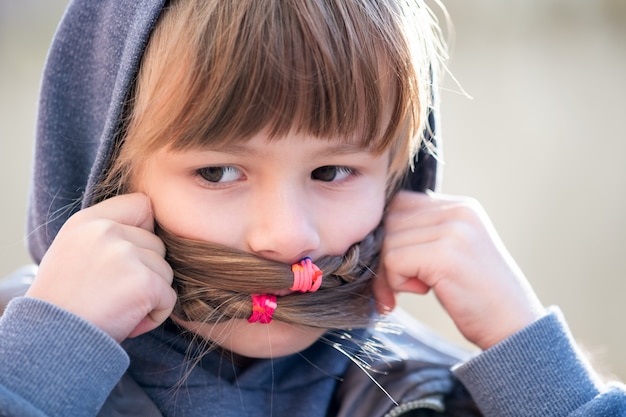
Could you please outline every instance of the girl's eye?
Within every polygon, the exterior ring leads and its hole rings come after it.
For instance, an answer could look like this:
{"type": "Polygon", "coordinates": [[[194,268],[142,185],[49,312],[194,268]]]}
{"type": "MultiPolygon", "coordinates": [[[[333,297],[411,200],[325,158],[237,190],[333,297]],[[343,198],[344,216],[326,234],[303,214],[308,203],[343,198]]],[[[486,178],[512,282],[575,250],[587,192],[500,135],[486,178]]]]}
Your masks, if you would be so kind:
{"type": "Polygon", "coordinates": [[[196,171],[200,177],[208,182],[215,183],[223,183],[236,181],[242,178],[242,174],[240,170],[232,166],[217,166],[215,167],[207,167],[201,168],[196,171]]]}
{"type": "Polygon", "coordinates": [[[338,166],[325,166],[315,169],[311,174],[311,178],[314,180],[325,181],[323,182],[341,181],[355,175],[356,173],[354,169],[348,167],[338,166]]]}

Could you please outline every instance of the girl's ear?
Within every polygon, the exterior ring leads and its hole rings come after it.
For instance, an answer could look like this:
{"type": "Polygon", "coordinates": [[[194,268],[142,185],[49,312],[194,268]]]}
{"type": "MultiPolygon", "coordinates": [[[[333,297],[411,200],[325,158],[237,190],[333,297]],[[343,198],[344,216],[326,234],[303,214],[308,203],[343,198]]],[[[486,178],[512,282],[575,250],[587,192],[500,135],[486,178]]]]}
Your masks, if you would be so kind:
{"type": "Polygon", "coordinates": [[[439,161],[441,157],[441,137],[437,133],[438,116],[435,110],[431,110],[428,115],[428,121],[423,136],[423,141],[418,152],[414,158],[414,169],[408,171],[404,182],[403,188],[410,191],[424,192],[427,190],[436,191],[439,187],[441,167],[439,161]]]}

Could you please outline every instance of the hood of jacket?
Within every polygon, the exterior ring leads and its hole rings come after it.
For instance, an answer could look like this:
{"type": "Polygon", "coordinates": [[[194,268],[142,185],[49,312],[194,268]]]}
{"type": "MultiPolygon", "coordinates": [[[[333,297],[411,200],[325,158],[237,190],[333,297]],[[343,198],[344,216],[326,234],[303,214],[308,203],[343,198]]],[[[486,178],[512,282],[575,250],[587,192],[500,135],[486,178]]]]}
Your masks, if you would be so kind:
{"type": "Polygon", "coordinates": [[[166,0],[139,0],[135,1],[107,0],[101,1],[77,0],[70,3],[59,25],[48,54],[41,85],[28,216],[28,245],[33,258],[38,264],[62,225],[75,212],[91,204],[90,192],[99,181],[111,155],[116,134],[120,129],[125,100],[132,86],[145,45],[166,0]]]}
{"type": "MultiPolygon", "coordinates": [[[[39,263],[64,222],[77,211],[92,204],[92,193],[95,185],[99,183],[108,164],[115,144],[116,133],[121,131],[125,103],[133,84],[148,39],[167,0],[75,0],[70,3],[58,28],[49,51],[41,85],[28,216],[28,246],[34,261],[39,263]]],[[[417,159],[415,171],[408,176],[407,187],[419,191],[436,188],[438,163],[427,151],[421,151],[417,159]]],[[[431,114],[429,118],[430,129],[434,131],[437,115],[431,114]]]]}

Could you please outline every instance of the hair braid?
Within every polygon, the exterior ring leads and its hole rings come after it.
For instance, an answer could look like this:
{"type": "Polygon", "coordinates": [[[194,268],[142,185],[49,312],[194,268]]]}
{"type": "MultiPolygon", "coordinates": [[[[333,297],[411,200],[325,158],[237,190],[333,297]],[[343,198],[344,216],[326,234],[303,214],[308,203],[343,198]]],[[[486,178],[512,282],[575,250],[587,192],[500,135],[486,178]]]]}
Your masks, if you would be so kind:
{"type": "MultiPolygon", "coordinates": [[[[258,257],[249,253],[213,243],[179,237],[157,226],[156,232],[166,245],[167,251],[166,258],[174,270],[174,289],[179,293],[174,315],[183,320],[211,323],[237,318],[244,319],[250,315],[252,306],[250,294],[276,292],[290,288],[293,281],[292,266],[258,257]]],[[[382,228],[378,227],[360,242],[351,246],[343,256],[326,256],[316,260],[316,265],[323,271],[324,277],[321,288],[314,293],[295,293],[279,297],[277,309],[274,314],[275,320],[314,327],[344,329],[369,326],[374,306],[370,281],[375,277],[382,240],[382,228]]]]}

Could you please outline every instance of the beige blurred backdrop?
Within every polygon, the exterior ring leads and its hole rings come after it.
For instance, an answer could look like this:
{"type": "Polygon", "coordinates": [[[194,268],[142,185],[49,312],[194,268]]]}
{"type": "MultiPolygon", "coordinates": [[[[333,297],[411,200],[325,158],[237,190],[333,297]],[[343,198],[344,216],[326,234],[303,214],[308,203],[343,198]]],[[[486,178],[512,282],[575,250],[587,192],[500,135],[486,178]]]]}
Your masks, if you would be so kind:
{"type": "MultiPolygon", "coordinates": [[[[508,248],[546,305],[560,305],[577,339],[593,356],[598,368],[621,379],[626,379],[626,338],[623,302],[626,286],[626,0],[455,0],[445,2],[455,25],[456,34],[449,68],[471,99],[448,76],[443,94],[443,135],[445,139],[444,193],[471,195],[482,202],[508,248]]],[[[25,249],[25,216],[38,85],[47,47],[66,2],[58,0],[0,0],[0,187],[2,194],[0,225],[0,278],[30,260],[25,249]]],[[[434,297],[402,296],[402,305],[451,340],[462,340],[434,297]]]]}

